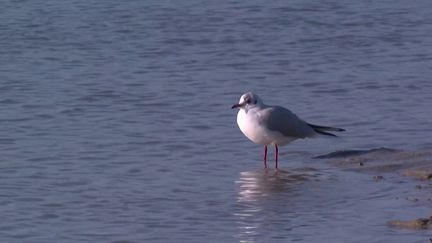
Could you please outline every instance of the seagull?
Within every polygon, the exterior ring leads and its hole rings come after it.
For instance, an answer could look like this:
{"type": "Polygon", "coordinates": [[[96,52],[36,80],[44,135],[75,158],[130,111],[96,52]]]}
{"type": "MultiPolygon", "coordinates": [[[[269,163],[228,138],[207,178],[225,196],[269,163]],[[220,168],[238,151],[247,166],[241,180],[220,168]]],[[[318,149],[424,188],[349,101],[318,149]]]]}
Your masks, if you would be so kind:
{"type": "Polygon", "coordinates": [[[335,137],[337,136],[329,132],[330,131],[340,132],[345,130],[341,128],[322,126],[311,124],[304,121],[289,110],[280,106],[273,106],[265,105],[258,95],[251,92],[247,92],[241,96],[239,102],[233,105],[231,109],[239,108],[239,111],[237,115],[237,123],[241,131],[246,137],[255,143],[264,145],[264,165],[267,169],[267,146],[274,145],[275,149],[275,168],[278,169],[278,146],[284,146],[297,139],[309,138],[319,135],[331,136],[335,137]]]}

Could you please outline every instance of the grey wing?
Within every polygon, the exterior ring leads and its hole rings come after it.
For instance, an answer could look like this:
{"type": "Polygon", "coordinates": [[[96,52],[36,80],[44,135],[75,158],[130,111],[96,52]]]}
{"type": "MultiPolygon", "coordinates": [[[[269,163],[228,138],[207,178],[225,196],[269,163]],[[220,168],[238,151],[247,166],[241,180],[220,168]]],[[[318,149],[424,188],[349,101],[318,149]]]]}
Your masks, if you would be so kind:
{"type": "Polygon", "coordinates": [[[293,113],[289,110],[285,108],[278,106],[271,107],[265,108],[259,112],[259,120],[262,125],[266,127],[270,130],[277,131],[288,137],[302,138],[309,137],[316,135],[315,131],[304,121],[299,118],[293,113]]]}

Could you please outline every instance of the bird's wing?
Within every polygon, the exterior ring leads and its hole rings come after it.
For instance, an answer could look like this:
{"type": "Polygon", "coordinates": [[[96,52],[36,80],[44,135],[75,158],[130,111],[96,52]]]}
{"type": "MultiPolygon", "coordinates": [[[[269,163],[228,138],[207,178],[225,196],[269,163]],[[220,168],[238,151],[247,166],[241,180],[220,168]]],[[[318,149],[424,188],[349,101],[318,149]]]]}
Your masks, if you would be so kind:
{"type": "Polygon", "coordinates": [[[316,134],[312,127],[311,127],[304,121],[299,118],[293,113],[289,110],[285,108],[278,106],[273,106],[264,108],[257,113],[260,124],[264,126],[270,130],[279,132],[288,137],[301,138],[310,137],[316,134]]]}

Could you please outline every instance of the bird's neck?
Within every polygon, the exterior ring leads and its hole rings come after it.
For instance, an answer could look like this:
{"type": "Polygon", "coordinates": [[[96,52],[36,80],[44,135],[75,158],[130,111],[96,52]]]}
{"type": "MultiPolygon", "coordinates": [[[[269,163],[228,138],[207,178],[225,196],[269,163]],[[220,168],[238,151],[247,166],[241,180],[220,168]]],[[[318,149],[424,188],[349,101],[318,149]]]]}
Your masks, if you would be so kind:
{"type": "Polygon", "coordinates": [[[249,111],[258,110],[266,107],[266,105],[262,104],[254,104],[256,105],[245,107],[244,110],[247,114],[249,111]]]}

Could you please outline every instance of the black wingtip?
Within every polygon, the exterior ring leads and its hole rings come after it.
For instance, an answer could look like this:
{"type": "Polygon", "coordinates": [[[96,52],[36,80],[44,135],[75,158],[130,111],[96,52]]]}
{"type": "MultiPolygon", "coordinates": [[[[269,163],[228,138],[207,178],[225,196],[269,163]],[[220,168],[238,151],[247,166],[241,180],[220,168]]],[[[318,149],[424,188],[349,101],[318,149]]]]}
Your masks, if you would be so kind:
{"type": "Polygon", "coordinates": [[[332,133],[330,133],[327,131],[341,132],[345,131],[345,129],[332,127],[322,126],[312,124],[308,124],[316,133],[328,136],[338,137],[338,136],[332,133]]]}
{"type": "Polygon", "coordinates": [[[316,125],[312,124],[307,124],[315,130],[326,131],[332,131],[341,132],[346,131],[345,129],[333,127],[323,126],[316,125]]]}
{"type": "Polygon", "coordinates": [[[319,130],[314,129],[314,130],[316,133],[328,136],[339,137],[337,135],[327,132],[326,132],[319,130]]]}

